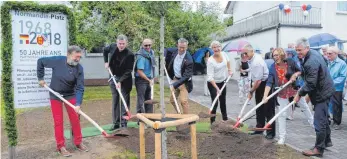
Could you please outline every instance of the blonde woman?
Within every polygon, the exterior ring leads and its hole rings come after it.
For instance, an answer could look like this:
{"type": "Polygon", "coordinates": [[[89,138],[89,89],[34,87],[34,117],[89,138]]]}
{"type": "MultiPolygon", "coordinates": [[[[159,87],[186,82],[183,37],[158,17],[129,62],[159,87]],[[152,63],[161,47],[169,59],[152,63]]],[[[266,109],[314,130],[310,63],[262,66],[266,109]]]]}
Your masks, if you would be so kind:
{"type": "MultiPolygon", "coordinates": [[[[210,92],[211,100],[213,101],[216,97],[219,93],[220,94],[219,98],[220,108],[222,114],[222,118],[224,122],[225,121],[228,120],[226,106],[226,86],[223,91],[220,90],[223,86],[228,76],[233,74],[231,70],[230,62],[229,58],[227,54],[221,51],[221,43],[217,41],[213,41],[210,46],[214,52],[213,56],[209,57],[207,64],[207,72],[208,80],[207,78],[208,83],[207,85],[210,92]]],[[[211,114],[215,114],[218,105],[218,101],[217,101],[211,114]]],[[[215,121],[215,117],[211,117],[210,122],[211,120],[211,124],[215,121]]]]}
{"type": "MultiPolygon", "coordinates": [[[[281,48],[276,48],[273,53],[273,58],[275,62],[269,69],[269,74],[264,94],[263,101],[267,102],[266,98],[267,98],[272,87],[273,88],[278,87],[283,85],[290,81],[294,83],[286,87],[281,91],[277,95],[277,100],[279,104],[279,110],[281,110],[290,103],[289,98],[295,96],[300,85],[295,82],[297,77],[301,74],[301,69],[295,62],[295,61],[290,58],[286,59],[285,51],[281,48]]],[[[279,137],[278,144],[284,144],[286,135],[286,123],[287,111],[285,111],[278,117],[279,129],[279,137]]],[[[308,107],[306,102],[304,98],[301,98],[297,104],[301,107],[308,107]]]]}

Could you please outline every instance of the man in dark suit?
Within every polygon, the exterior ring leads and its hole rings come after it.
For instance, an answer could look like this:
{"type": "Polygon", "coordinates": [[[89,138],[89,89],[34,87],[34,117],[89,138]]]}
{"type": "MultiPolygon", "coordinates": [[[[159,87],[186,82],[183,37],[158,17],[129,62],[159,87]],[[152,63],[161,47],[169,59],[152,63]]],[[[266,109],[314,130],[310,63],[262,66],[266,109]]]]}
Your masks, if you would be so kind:
{"type": "Polygon", "coordinates": [[[123,103],[121,106],[119,96],[117,89],[121,89],[122,94],[128,107],[130,107],[130,93],[132,89],[132,74],[134,62],[134,55],[127,47],[127,37],[124,35],[119,35],[117,38],[117,43],[114,43],[104,48],[104,60],[106,69],[110,68],[112,72],[116,77],[116,84],[110,79],[110,86],[112,94],[112,107],[113,125],[111,131],[121,127],[127,127],[127,121],[121,118],[121,116],[126,116],[126,114],[123,103]],[[109,54],[111,54],[110,60],[108,60],[109,54]],[[123,115],[120,116],[120,111],[123,115]]]}
{"type": "MultiPolygon", "coordinates": [[[[170,55],[167,55],[165,59],[166,63],[165,67],[168,71],[168,74],[172,81],[171,85],[170,86],[171,91],[175,92],[176,96],[180,99],[180,104],[182,105],[183,111],[184,114],[188,114],[188,110],[189,106],[188,101],[188,93],[192,91],[193,85],[192,86],[193,65],[193,61],[192,57],[188,51],[187,52],[188,42],[185,38],[180,38],[177,44],[178,50],[170,55]]],[[[170,101],[172,105],[175,105],[174,101],[173,96],[171,96],[170,101]]]]}
{"type": "Polygon", "coordinates": [[[270,52],[267,52],[265,55],[265,59],[272,59],[272,54],[274,49],[272,46],[270,49],[270,52]]]}

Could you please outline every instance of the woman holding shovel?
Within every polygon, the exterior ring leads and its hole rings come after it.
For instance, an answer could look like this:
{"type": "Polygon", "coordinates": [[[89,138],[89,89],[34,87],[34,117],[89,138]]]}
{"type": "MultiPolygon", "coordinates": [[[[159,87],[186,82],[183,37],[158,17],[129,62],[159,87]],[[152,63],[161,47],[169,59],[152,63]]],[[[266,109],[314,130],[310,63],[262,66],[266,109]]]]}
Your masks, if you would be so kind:
{"type": "MultiPolygon", "coordinates": [[[[277,94],[277,100],[279,104],[279,110],[281,110],[290,103],[289,98],[296,96],[297,90],[300,86],[295,81],[297,77],[301,74],[301,69],[295,62],[292,58],[286,59],[285,51],[281,48],[276,48],[273,53],[273,58],[275,62],[269,69],[269,74],[264,93],[263,100],[266,104],[268,95],[271,89],[271,88],[275,88],[285,84],[289,81],[293,81],[293,84],[286,87],[281,91],[277,94]]],[[[286,123],[287,111],[285,111],[278,117],[279,127],[279,137],[278,144],[284,144],[286,133],[286,123]]],[[[302,97],[298,103],[300,106],[305,107],[304,104],[308,105],[302,97]]]]}
{"type": "MultiPolygon", "coordinates": [[[[211,100],[213,101],[219,94],[220,109],[222,114],[222,118],[224,122],[225,121],[228,120],[226,106],[226,86],[223,91],[219,90],[227,83],[225,83],[227,78],[233,74],[231,70],[230,62],[229,58],[227,54],[223,52],[221,52],[221,43],[217,41],[213,41],[210,46],[214,52],[213,56],[209,57],[207,64],[207,73],[208,83],[207,85],[210,92],[211,100]]],[[[215,114],[218,105],[217,101],[213,107],[211,114],[215,114]]],[[[211,124],[215,121],[215,117],[211,117],[210,120],[211,124]]]]}

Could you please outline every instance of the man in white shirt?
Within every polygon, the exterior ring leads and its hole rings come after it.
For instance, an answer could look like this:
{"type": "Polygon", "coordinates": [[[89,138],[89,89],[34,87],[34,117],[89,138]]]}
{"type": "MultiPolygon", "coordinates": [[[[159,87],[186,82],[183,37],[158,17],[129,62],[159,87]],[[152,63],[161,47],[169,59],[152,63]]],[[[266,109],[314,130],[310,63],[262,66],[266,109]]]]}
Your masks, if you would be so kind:
{"type": "MultiPolygon", "coordinates": [[[[166,63],[166,67],[170,78],[171,78],[172,82],[170,87],[171,91],[174,91],[176,95],[179,99],[181,105],[182,105],[184,114],[188,114],[188,110],[189,106],[188,101],[188,93],[191,92],[193,87],[191,77],[192,79],[193,71],[193,61],[192,57],[189,52],[187,52],[188,45],[188,41],[184,38],[180,38],[178,41],[177,45],[179,49],[170,56],[166,56],[165,62],[166,61],[170,63],[166,63]]],[[[171,96],[170,101],[172,105],[175,105],[174,101],[173,96],[171,96]]]]}
{"type": "MultiPolygon", "coordinates": [[[[267,65],[263,59],[260,55],[254,53],[254,51],[253,47],[249,44],[248,44],[243,47],[243,54],[244,54],[248,57],[250,64],[251,80],[253,84],[251,89],[248,95],[249,100],[253,97],[253,92],[255,92],[255,96],[256,104],[260,103],[262,101],[266,84],[267,79],[269,74],[269,71],[267,65]]],[[[265,125],[265,119],[266,119],[268,123],[275,114],[275,101],[272,97],[272,99],[269,99],[267,103],[262,105],[256,110],[257,128],[263,128],[265,125]]],[[[276,131],[275,130],[275,121],[271,126],[272,129],[267,131],[266,139],[273,139],[275,136],[276,131]]],[[[258,134],[262,134],[262,132],[260,131],[255,131],[252,135],[258,134]]]]}

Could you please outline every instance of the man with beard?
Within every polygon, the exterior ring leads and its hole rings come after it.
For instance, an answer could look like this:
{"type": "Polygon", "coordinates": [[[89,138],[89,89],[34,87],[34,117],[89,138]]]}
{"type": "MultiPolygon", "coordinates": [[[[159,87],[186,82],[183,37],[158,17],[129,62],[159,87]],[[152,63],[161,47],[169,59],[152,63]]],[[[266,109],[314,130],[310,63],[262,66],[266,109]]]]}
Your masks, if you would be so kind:
{"type": "MultiPolygon", "coordinates": [[[[74,144],[78,150],[87,152],[88,151],[87,147],[82,144],[82,136],[80,123],[78,113],[79,113],[82,102],[84,90],[84,78],[83,67],[79,64],[82,54],[82,50],[77,46],[69,46],[67,56],[59,56],[45,57],[38,59],[37,64],[37,76],[39,81],[39,85],[43,87],[46,84],[44,80],[45,68],[52,68],[52,76],[50,86],[51,89],[59,93],[67,100],[72,104],[76,106],[74,109],[64,104],[68,114],[72,128],[74,139],[74,144]]],[[[57,97],[54,94],[50,93],[50,97],[51,109],[53,117],[54,123],[55,136],[57,147],[58,152],[62,155],[66,157],[72,156],[70,152],[66,150],[65,145],[64,135],[63,120],[63,102],[57,97]]]]}

